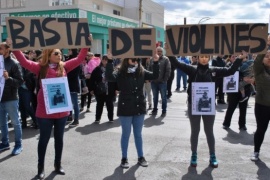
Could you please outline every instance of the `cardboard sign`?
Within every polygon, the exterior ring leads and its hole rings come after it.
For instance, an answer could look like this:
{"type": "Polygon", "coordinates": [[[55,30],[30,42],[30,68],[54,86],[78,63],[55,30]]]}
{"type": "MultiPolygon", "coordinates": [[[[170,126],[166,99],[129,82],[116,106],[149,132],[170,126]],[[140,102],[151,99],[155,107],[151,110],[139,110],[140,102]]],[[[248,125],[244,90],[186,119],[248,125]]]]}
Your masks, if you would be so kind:
{"type": "Polygon", "coordinates": [[[184,25],[166,26],[166,39],[167,45],[166,50],[167,56],[179,56],[207,54],[221,54],[219,55],[241,53],[242,49],[243,50],[250,53],[261,54],[266,52],[267,48],[266,39],[268,31],[268,27],[267,24],[213,24],[209,25],[184,25]]]}
{"type": "Polygon", "coordinates": [[[216,111],[215,110],[215,83],[213,82],[192,82],[192,98],[191,96],[192,102],[192,115],[215,115],[216,111]]]}
{"type": "Polygon", "coordinates": [[[30,17],[32,18],[22,17],[8,17],[6,20],[8,35],[13,42],[12,49],[28,50],[41,49],[68,48],[68,49],[75,48],[80,48],[90,46],[92,42],[88,39],[90,32],[88,23],[86,18],[38,18],[30,17]]]}
{"type": "Polygon", "coordinates": [[[109,29],[109,35],[110,39],[109,42],[109,48],[113,56],[113,57],[120,58],[136,58],[149,57],[153,56],[154,53],[156,48],[155,43],[156,45],[156,33],[155,29],[151,28],[118,28],[116,29],[109,29]]]}
{"type": "Polygon", "coordinates": [[[42,79],[42,87],[44,96],[44,100],[46,109],[46,113],[49,114],[63,112],[72,111],[73,107],[71,99],[70,92],[68,84],[67,77],[61,77],[57,78],[52,78],[42,79]]]}

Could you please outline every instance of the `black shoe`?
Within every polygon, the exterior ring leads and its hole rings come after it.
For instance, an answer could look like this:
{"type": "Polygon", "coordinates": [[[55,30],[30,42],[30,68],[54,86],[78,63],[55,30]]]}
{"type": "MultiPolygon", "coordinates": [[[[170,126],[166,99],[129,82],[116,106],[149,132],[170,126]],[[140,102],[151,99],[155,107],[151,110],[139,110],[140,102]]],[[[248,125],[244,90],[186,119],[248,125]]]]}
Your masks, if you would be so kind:
{"type": "Polygon", "coordinates": [[[152,109],[152,105],[151,104],[148,106],[148,110],[151,110],[152,109]]]}
{"type": "Polygon", "coordinates": [[[96,119],[95,122],[97,124],[101,123],[100,122],[100,119],[96,119]]]}
{"type": "Polygon", "coordinates": [[[22,123],[22,129],[23,129],[27,128],[27,124],[26,123],[22,123]]]}
{"type": "Polygon", "coordinates": [[[109,122],[112,123],[115,121],[113,119],[109,119],[109,122]]]}
{"type": "Polygon", "coordinates": [[[61,165],[61,163],[56,163],[54,164],[55,170],[55,172],[58,174],[65,175],[65,172],[61,165]]]}
{"type": "Polygon", "coordinates": [[[150,114],[151,115],[157,115],[157,110],[153,110],[150,114]]]}
{"type": "Polygon", "coordinates": [[[244,127],[240,127],[239,130],[243,130],[246,131],[247,130],[246,126],[242,126],[244,127]]]}
{"type": "Polygon", "coordinates": [[[218,100],[217,103],[220,104],[226,104],[224,100],[218,100]]]}
{"type": "Polygon", "coordinates": [[[228,128],[229,130],[229,126],[223,125],[223,129],[227,130],[228,128]]]}
{"type": "Polygon", "coordinates": [[[146,161],[144,157],[140,157],[139,159],[138,157],[138,164],[143,167],[147,167],[148,166],[148,162],[146,161]]]}
{"type": "Polygon", "coordinates": [[[70,125],[69,123],[69,127],[75,127],[79,125],[79,121],[78,120],[74,120],[70,125]]]}
{"type": "Polygon", "coordinates": [[[123,158],[122,157],[120,166],[123,168],[129,168],[128,158],[127,160],[127,158],[123,158]]]}
{"type": "Polygon", "coordinates": [[[161,117],[165,117],[166,116],[166,112],[162,112],[161,117]]]}
{"type": "Polygon", "coordinates": [[[38,168],[38,173],[36,177],[38,178],[36,179],[41,179],[39,180],[44,179],[45,175],[44,169],[44,165],[40,165],[39,163],[38,168]]]}
{"type": "Polygon", "coordinates": [[[177,88],[176,87],[175,91],[179,91],[181,89],[177,88]]]}

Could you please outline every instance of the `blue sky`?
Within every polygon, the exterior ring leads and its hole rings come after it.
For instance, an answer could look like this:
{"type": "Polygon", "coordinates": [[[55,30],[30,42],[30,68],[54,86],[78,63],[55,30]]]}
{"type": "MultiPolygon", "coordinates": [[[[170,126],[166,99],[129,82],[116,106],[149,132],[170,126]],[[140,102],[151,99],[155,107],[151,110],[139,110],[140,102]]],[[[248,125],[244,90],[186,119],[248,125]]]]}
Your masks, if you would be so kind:
{"type": "Polygon", "coordinates": [[[270,0],[225,0],[221,1],[213,0],[206,0],[202,1],[196,0],[152,0],[158,3],[165,7],[165,24],[175,25],[178,24],[184,24],[184,16],[187,20],[187,24],[197,24],[201,19],[201,23],[207,24],[220,23],[269,23],[270,5],[270,0]]]}

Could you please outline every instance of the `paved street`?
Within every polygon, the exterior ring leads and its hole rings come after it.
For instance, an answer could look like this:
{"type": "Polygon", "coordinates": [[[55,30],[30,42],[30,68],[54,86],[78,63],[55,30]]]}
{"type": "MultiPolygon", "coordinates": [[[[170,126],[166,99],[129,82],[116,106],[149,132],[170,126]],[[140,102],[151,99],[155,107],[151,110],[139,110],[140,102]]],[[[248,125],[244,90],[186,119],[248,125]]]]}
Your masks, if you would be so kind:
{"type": "MultiPolygon", "coordinates": [[[[190,128],[189,121],[186,115],[186,93],[182,92],[173,92],[173,96],[168,103],[168,112],[165,118],[160,117],[161,110],[155,118],[146,114],[143,132],[144,140],[144,151],[146,159],[149,161],[149,167],[145,168],[137,166],[137,157],[133,138],[131,135],[128,158],[131,168],[123,170],[119,166],[121,158],[120,139],[121,132],[119,121],[115,115],[115,123],[108,123],[105,108],[100,125],[93,123],[95,119],[95,102],[91,104],[90,113],[81,113],[80,126],[73,128],[66,126],[64,150],[63,153],[62,164],[66,172],[65,176],[57,175],[53,172],[54,154],[54,141],[52,137],[47,148],[45,171],[46,179],[104,180],[177,180],[182,179],[186,180],[193,179],[227,179],[232,180],[252,179],[266,180],[270,179],[270,159],[269,152],[270,146],[269,129],[266,135],[261,151],[261,161],[255,163],[249,160],[249,158],[253,150],[253,136],[256,126],[253,110],[254,108],[254,97],[250,98],[247,116],[247,131],[238,131],[238,108],[233,117],[231,129],[227,131],[222,128],[222,123],[227,105],[218,105],[215,124],[216,154],[219,161],[219,167],[216,169],[209,167],[209,153],[205,135],[203,129],[203,123],[201,123],[201,129],[198,148],[198,164],[197,168],[193,168],[189,167],[190,155],[190,128]]],[[[29,128],[23,130],[23,144],[24,150],[21,155],[15,156],[10,156],[11,150],[6,151],[0,154],[0,180],[22,180],[33,179],[37,172],[37,144],[39,136],[38,130],[29,128]]],[[[10,128],[11,147],[14,145],[14,133],[12,128],[10,128]]],[[[173,91],[176,86],[173,83],[173,91]]]]}

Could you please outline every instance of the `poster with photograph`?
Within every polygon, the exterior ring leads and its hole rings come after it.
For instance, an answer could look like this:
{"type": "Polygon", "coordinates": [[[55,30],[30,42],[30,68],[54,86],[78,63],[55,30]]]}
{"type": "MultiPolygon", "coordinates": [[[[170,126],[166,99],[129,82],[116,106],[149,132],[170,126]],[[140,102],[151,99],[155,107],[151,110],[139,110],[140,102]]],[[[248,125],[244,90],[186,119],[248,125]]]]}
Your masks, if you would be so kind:
{"type": "Polygon", "coordinates": [[[0,55],[0,100],[1,100],[5,84],[5,78],[3,77],[3,73],[5,68],[4,67],[4,59],[2,55],[0,55]]]}
{"type": "Polygon", "coordinates": [[[191,92],[192,98],[191,96],[192,102],[192,115],[215,115],[215,83],[213,82],[192,82],[192,94],[191,92]]]}
{"type": "Polygon", "coordinates": [[[226,93],[238,92],[239,82],[239,71],[236,71],[234,75],[228,76],[223,78],[223,92],[226,93]]]}
{"type": "Polygon", "coordinates": [[[57,77],[59,78],[54,78],[42,79],[42,86],[44,95],[44,99],[46,108],[46,113],[49,114],[63,112],[69,111],[73,110],[69,87],[68,84],[67,77],[57,77]]]}

